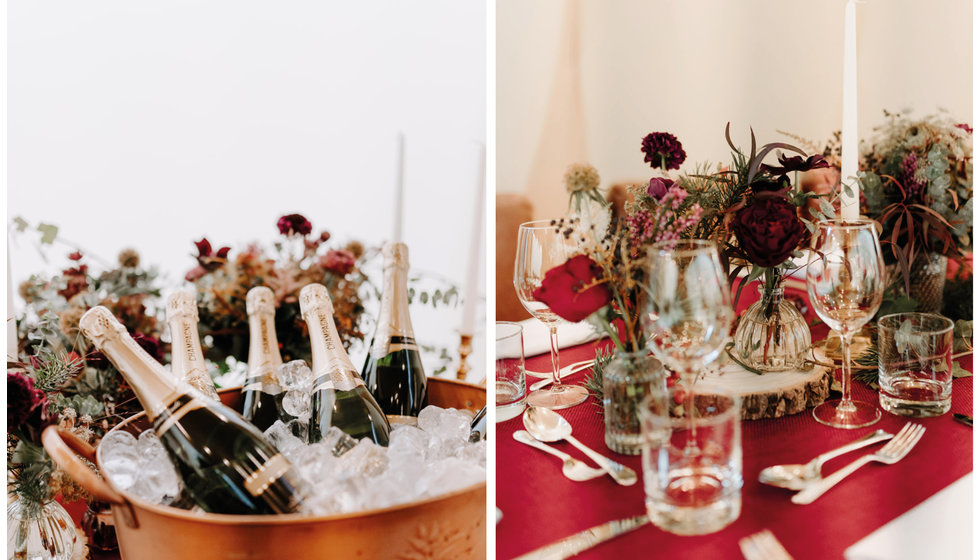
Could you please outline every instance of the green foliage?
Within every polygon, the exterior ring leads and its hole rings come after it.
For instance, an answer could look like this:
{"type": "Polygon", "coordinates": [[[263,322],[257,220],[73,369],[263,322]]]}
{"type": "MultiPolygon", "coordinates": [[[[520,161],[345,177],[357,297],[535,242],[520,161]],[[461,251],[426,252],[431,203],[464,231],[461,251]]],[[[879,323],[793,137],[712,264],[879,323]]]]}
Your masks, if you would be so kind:
{"type": "Polygon", "coordinates": [[[594,400],[593,404],[599,406],[600,414],[603,410],[603,372],[605,368],[612,359],[614,352],[605,348],[597,348],[590,374],[587,374],[584,385],[594,400]]]}

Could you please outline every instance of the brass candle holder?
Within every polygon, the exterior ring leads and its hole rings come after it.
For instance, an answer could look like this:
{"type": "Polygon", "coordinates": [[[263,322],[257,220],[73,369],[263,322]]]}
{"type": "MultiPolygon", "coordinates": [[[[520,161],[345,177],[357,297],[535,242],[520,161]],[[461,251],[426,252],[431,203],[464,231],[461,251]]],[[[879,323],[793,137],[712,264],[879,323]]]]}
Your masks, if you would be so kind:
{"type": "Polygon", "coordinates": [[[472,335],[460,333],[460,345],[458,349],[460,360],[457,372],[457,380],[465,380],[469,371],[471,369],[467,362],[467,357],[472,353],[472,335]]]}

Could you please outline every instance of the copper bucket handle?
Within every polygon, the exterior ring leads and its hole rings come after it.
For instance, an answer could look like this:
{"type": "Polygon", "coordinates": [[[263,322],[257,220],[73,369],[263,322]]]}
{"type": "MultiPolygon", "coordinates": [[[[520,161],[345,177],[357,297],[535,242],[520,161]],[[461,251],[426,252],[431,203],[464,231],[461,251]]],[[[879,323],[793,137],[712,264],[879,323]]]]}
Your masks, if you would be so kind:
{"type": "Polygon", "coordinates": [[[83,441],[66,429],[59,426],[51,425],[46,428],[42,434],[42,442],[45,449],[57,465],[67,473],[85,489],[99,499],[112,505],[120,506],[125,521],[128,526],[135,529],[138,525],[132,506],[126,498],[107,484],[95,471],[79,459],[80,455],[91,462],[95,463],[95,448],[87,442],[83,441]]]}

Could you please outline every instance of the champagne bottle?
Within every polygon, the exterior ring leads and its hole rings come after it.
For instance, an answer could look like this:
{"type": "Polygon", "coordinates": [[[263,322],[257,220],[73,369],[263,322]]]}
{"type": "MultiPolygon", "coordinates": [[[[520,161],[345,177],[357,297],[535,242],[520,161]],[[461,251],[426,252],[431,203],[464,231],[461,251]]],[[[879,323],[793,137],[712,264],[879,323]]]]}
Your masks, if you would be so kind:
{"type": "Polygon", "coordinates": [[[274,320],[275,310],[275,299],[272,290],[262,285],[249,290],[246,296],[246,310],[248,315],[250,336],[248,359],[248,371],[246,381],[242,389],[244,400],[243,417],[264,432],[279,419],[277,400],[282,391],[276,376],[277,369],[283,363],[279,349],[274,320]]]}
{"type": "Polygon", "coordinates": [[[306,487],[288,462],[263,436],[256,428],[231,409],[207,398],[188,384],[176,379],[139,346],[105,307],[98,306],[85,313],[80,321],[80,330],[110,360],[129,383],[194,501],[205,511],[217,513],[248,514],[287,513],[299,510],[307,493],[306,487]]]}
{"type": "Polygon", "coordinates": [[[362,373],[367,387],[386,414],[416,416],[427,405],[427,385],[410,318],[407,292],[408,254],[407,245],[400,243],[388,243],[383,247],[384,263],[384,281],[379,318],[362,373]]]}
{"type": "Polygon", "coordinates": [[[300,291],[300,308],[310,332],[312,354],[313,386],[309,432],[309,443],[319,442],[330,426],[336,426],[354,438],[370,437],[377,444],[387,447],[390,428],[387,418],[367,389],[350,360],[342,344],[333,319],[333,306],[326,288],[319,284],[309,284],[300,291]]]}
{"type": "Polygon", "coordinates": [[[189,291],[178,291],[167,297],[166,316],[172,340],[171,361],[171,373],[179,380],[184,380],[205,395],[220,402],[216,389],[207,369],[201,348],[198,330],[198,311],[194,293],[189,291]]]}

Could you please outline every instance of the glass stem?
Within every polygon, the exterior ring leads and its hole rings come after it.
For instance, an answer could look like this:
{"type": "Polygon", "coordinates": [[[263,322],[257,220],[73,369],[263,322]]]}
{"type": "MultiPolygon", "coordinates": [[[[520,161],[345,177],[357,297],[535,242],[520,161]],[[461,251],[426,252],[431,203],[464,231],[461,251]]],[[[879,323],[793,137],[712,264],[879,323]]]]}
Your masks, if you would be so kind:
{"type": "Polygon", "coordinates": [[[558,338],[557,336],[558,330],[556,325],[551,325],[550,328],[551,356],[553,380],[553,390],[560,390],[561,385],[558,346],[558,338]]]}
{"type": "Polygon", "coordinates": [[[850,347],[853,334],[848,328],[841,331],[841,342],[842,346],[841,350],[842,360],[841,380],[842,396],[841,401],[836,409],[840,412],[852,412],[857,409],[851,400],[851,368],[850,347]]]}
{"type": "Polygon", "coordinates": [[[685,397],[685,404],[687,411],[688,424],[689,428],[687,440],[685,444],[684,454],[687,456],[693,456],[699,453],[695,417],[695,405],[694,388],[696,380],[696,374],[684,376],[684,382],[686,394],[685,397]]]}

